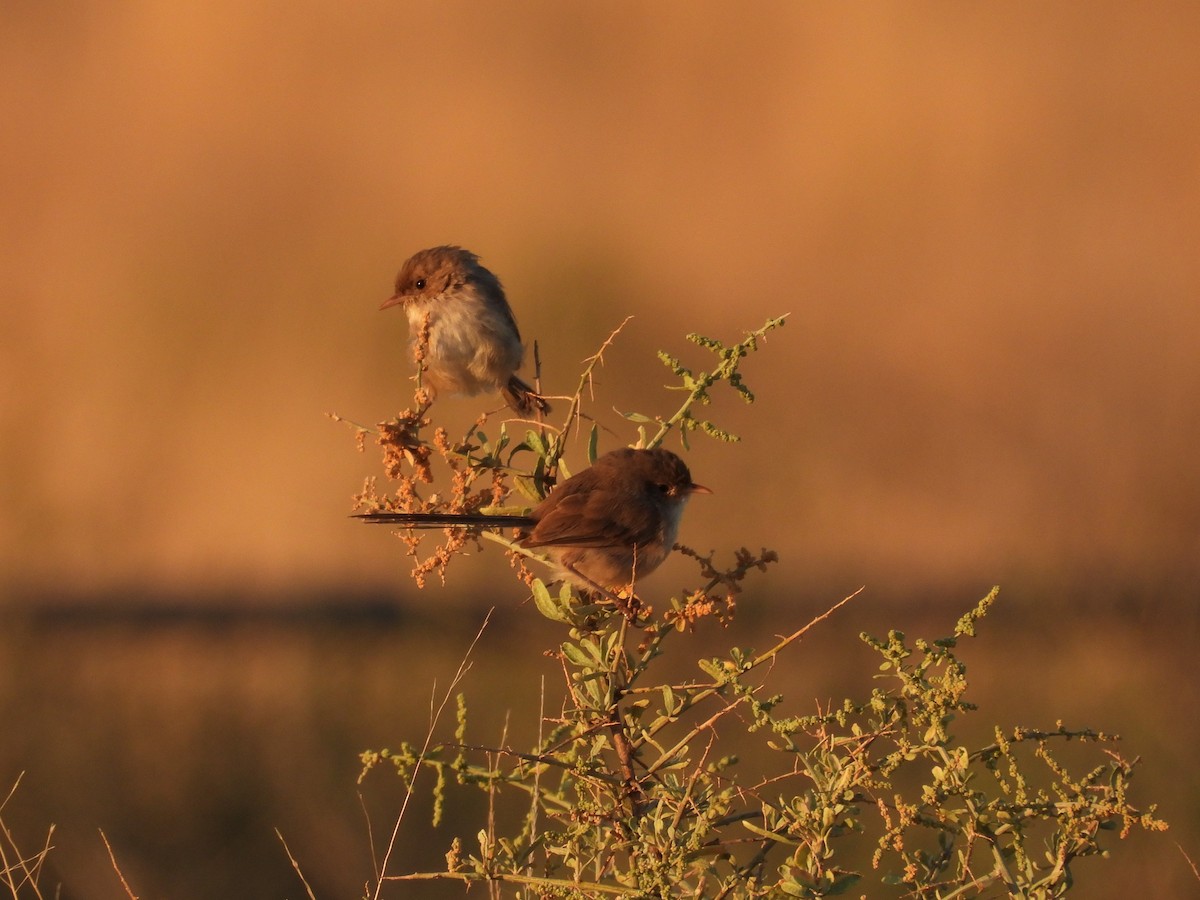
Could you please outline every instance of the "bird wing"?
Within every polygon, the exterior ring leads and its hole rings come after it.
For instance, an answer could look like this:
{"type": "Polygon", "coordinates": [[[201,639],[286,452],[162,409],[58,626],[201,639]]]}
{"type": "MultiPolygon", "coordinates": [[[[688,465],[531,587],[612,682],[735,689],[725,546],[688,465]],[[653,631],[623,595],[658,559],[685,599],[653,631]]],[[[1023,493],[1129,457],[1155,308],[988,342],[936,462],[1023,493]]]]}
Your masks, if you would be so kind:
{"type": "Polygon", "coordinates": [[[597,548],[642,545],[655,538],[657,529],[654,522],[638,523],[613,514],[612,497],[604,498],[600,492],[580,492],[563,496],[540,516],[529,537],[523,542],[524,546],[532,548],[543,546],[568,546],[597,548]]]}

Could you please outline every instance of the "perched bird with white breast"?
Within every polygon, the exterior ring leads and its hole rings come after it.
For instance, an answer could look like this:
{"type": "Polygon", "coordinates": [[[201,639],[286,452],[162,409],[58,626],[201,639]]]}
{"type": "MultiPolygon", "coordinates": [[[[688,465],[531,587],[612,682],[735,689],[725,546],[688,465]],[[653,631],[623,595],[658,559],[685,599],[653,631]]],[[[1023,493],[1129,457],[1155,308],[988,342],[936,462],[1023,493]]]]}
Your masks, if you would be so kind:
{"type": "Polygon", "coordinates": [[[550,410],[546,401],[515,373],[523,362],[524,350],[517,324],[499,279],[480,263],[477,255],[457,246],[440,246],[417,252],[403,264],[395,281],[395,292],[379,309],[402,306],[407,316],[414,358],[418,352],[419,336],[428,318],[429,336],[423,362],[425,368],[422,385],[434,396],[440,393],[471,396],[487,391],[498,391],[513,410],[523,415],[550,410]]]}

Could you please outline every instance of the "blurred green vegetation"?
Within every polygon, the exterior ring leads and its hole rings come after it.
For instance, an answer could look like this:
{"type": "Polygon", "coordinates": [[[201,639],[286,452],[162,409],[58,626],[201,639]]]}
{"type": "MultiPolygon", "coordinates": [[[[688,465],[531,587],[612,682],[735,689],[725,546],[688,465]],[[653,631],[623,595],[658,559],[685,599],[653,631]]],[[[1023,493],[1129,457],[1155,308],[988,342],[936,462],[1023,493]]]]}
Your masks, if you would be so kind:
{"type": "MultiPolygon", "coordinates": [[[[365,597],[345,596],[284,615],[189,613],[5,620],[0,647],[1,770],[9,780],[25,769],[24,783],[4,811],[4,820],[28,849],[40,841],[50,823],[57,825],[43,887],[62,881],[64,899],[122,897],[97,830],[103,829],[134,892],[182,900],[218,896],[295,897],[303,891],[273,830],[278,827],[318,897],[355,896],[372,872],[370,827],[379,854],[401,805],[401,782],[384,767],[356,786],[360,752],[425,733],[436,688],[445,691],[486,610],[431,608],[416,618],[365,597]]],[[[1133,787],[1134,800],[1158,801],[1172,831],[1156,838],[1138,832],[1113,848],[1112,859],[1080,862],[1076,872],[1085,897],[1187,896],[1197,885],[1176,841],[1193,856],[1200,837],[1200,797],[1188,771],[1200,733],[1200,722],[1189,712],[1200,698],[1190,672],[1200,641],[1197,621],[1139,621],[1127,615],[1101,614],[1083,623],[1050,616],[1033,622],[1013,604],[1000,603],[980,637],[961,648],[972,687],[967,697],[983,708],[960,738],[987,743],[987,721],[1052,729],[1055,718],[1122,734],[1121,753],[1143,756],[1133,787]]],[[[462,686],[470,701],[470,736],[481,743],[534,744],[543,677],[552,693],[562,676],[557,663],[540,655],[561,640],[560,628],[509,599],[504,590],[462,686]]],[[[867,592],[779,659],[771,681],[786,697],[783,714],[811,714],[817,703],[870,689],[878,658],[856,638],[859,629],[943,633],[947,617],[945,605],[879,603],[867,592]]],[[[766,648],[833,599],[805,593],[791,597],[758,584],[742,595],[738,618],[727,630],[705,622],[672,665],[691,677],[689,657],[725,654],[730,646],[766,648]]],[[[444,825],[429,829],[428,791],[420,791],[403,824],[390,871],[435,870],[455,833],[470,841],[486,810],[478,790],[451,786],[444,825]]],[[[459,896],[459,888],[406,886],[391,896],[459,896]]],[[[442,739],[453,733],[453,716],[442,722],[442,739]]],[[[753,753],[742,766],[754,771],[753,753]]]]}

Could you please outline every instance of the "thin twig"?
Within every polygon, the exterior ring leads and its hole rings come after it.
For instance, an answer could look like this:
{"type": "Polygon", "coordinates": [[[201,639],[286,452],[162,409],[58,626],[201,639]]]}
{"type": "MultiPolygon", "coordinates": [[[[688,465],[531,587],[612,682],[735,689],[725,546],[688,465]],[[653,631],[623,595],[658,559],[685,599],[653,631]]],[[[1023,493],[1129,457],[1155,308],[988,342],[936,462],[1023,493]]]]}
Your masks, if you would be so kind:
{"type": "MultiPolygon", "coordinates": [[[[749,671],[767,661],[774,659],[778,653],[818,624],[828,618],[837,610],[860,594],[865,589],[865,585],[847,596],[813,619],[803,627],[782,640],[772,648],[751,661],[745,667],[744,671],[749,671]]],[[[696,692],[678,712],[676,716],[662,719],[644,732],[644,737],[653,738],[686,710],[694,708],[701,702],[718,693],[722,689],[722,684],[714,684],[696,692]]],[[[655,765],[661,765],[667,757],[665,753],[655,765]]],[[[722,715],[728,710],[724,710],[717,715],[722,715]]]]}
{"type": "Polygon", "coordinates": [[[1176,841],[1176,845],[1191,868],[1194,876],[1200,882],[1200,871],[1198,869],[1196,864],[1180,844],[1176,841]]]}
{"type": "Polygon", "coordinates": [[[333,421],[345,424],[361,432],[369,434],[377,434],[376,429],[365,426],[332,412],[327,412],[325,415],[333,421]]]}
{"type": "Polygon", "coordinates": [[[605,352],[612,344],[617,336],[625,326],[634,316],[630,315],[625,318],[608,336],[594,355],[585,359],[585,367],[581,375],[575,392],[572,397],[561,433],[562,439],[558,445],[559,454],[565,446],[565,441],[573,425],[580,417],[580,408],[584,389],[587,388],[594,398],[592,375],[596,366],[603,363],[603,356],[605,352]]]}
{"type": "Polygon", "coordinates": [[[374,877],[378,879],[380,875],[372,824],[370,814],[361,790],[357,794],[365,820],[367,829],[367,834],[372,860],[372,872],[374,877]]]}
{"type": "Polygon", "coordinates": [[[730,702],[703,722],[695,726],[670,748],[662,753],[657,761],[648,767],[644,777],[648,778],[653,775],[664,765],[670,762],[674,755],[684,749],[688,743],[704,730],[709,728],[719,719],[741,704],[747,697],[739,696],[730,702]]]}
{"type": "Polygon", "coordinates": [[[383,883],[387,879],[386,870],[397,840],[401,823],[414,792],[414,788],[421,766],[429,750],[437,723],[453,692],[470,668],[469,661],[474,649],[488,625],[494,606],[486,615],[480,627],[463,657],[455,674],[440,703],[435,710],[431,708],[431,719],[424,743],[407,785],[405,796],[393,827],[380,867],[373,898],[377,900],[381,894],[383,883]]]}
{"type": "Polygon", "coordinates": [[[748,671],[760,665],[764,662],[771,660],[786,647],[801,637],[818,624],[828,618],[835,612],[865,590],[864,585],[831,607],[823,613],[812,619],[809,623],[790,635],[784,638],[777,644],[769,650],[754,658],[746,669],[748,671]]]}
{"type": "Polygon", "coordinates": [[[457,880],[468,884],[484,880],[546,888],[572,892],[573,896],[589,896],[601,894],[609,894],[617,896],[633,896],[637,892],[628,887],[594,882],[586,882],[574,880],[501,873],[492,873],[482,875],[471,872],[428,872],[386,877],[390,881],[447,880],[457,880]]]}
{"type": "MultiPolygon", "coordinates": [[[[533,768],[533,789],[531,795],[530,830],[530,846],[536,844],[538,835],[538,814],[540,806],[540,776],[542,769],[540,765],[533,768]]],[[[537,744],[539,748],[543,746],[545,718],[545,675],[543,674],[540,680],[538,728],[537,744]]],[[[532,854],[530,860],[530,865],[526,867],[528,872],[532,872],[532,854]]]]}
{"type": "MultiPolygon", "coordinates": [[[[11,831],[0,817],[0,832],[5,840],[0,842],[0,876],[15,898],[19,897],[20,890],[28,883],[38,900],[43,900],[43,895],[38,885],[41,869],[52,847],[50,842],[54,831],[54,825],[49,828],[43,847],[39,852],[28,858],[24,857],[11,831]],[[5,841],[17,858],[11,862],[5,848],[5,841]],[[15,872],[22,876],[19,882],[14,877],[15,872]]],[[[5,799],[0,805],[1,812],[15,793],[24,775],[23,771],[17,778],[5,799]]]]}
{"type": "Polygon", "coordinates": [[[102,829],[98,829],[103,842],[110,858],[110,862],[130,900],[138,900],[137,896],[132,890],[122,872],[118,864],[113,850],[107,837],[102,829]]]}
{"type": "Polygon", "coordinates": [[[690,416],[690,411],[693,405],[707,395],[708,388],[721,381],[728,381],[732,384],[741,360],[757,347],[757,338],[765,340],[768,332],[784,323],[789,314],[768,321],[762,328],[748,333],[748,338],[732,348],[724,348],[720,354],[721,360],[720,364],[710,372],[696,376],[692,373],[686,373],[694,379],[694,385],[680,408],[667,420],[658,419],[659,431],[643,445],[648,449],[658,447],[670,431],[690,416]]]}
{"type": "Polygon", "coordinates": [[[15,793],[25,773],[23,771],[17,775],[15,782],[3,801],[0,804],[0,812],[2,812],[4,808],[15,793]]]}

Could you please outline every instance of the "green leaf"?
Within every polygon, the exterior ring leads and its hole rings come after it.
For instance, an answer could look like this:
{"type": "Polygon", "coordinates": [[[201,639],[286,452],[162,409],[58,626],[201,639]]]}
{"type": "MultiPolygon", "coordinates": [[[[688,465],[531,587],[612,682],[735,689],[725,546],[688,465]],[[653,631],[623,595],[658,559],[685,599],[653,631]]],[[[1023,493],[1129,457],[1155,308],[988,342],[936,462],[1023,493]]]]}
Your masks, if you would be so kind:
{"type": "Polygon", "coordinates": [[[547,456],[547,447],[540,434],[532,430],[526,432],[524,443],[539,456],[543,458],[547,456]]]}
{"type": "Polygon", "coordinates": [[[594,666],[594,661],[576,644],[569,642],[564,642],[561,646],[564,655],[568,661],[577,667],[591,670],[594,666]]]}
{"type": "Polygon", "coordinates": [[[528,506],[504,505],[500,506],[489,506],[480,507],[479,512],[485,515],[526,515],[531,511],[532,507],[528,506]]]}
{"type": "Polygon", "coordinates": [[[825,891],[825,896],[834,896],[843,894],[849,888],[855,884],[861,879],[861,875],[854,873],[847,873],[835,878],[830,885],[825,891]]]}
{"type": "Polygon", "coordinates": [[[526,497],[536,503],[543,499],[538,492],[536,478],[525,475],[515,475],[514,482],[519,492],[526,497]]]}
{"type": "Polygon", "coordinates": [[[801,846],[800,843],[789,838],[785,835],[765,829],[757,825],[748,819],[743,819],[741,825],[751,832],[759,836],[785,845],[797,847],[801,846]]]}
{"type": "Polygon", "coordinates": [[[597,425],[594,422],[590,429],[587,450],[587,457],[590,464],[594,464],[598,456],[598,438],[599,430],[597,425]]]}
{"type": "Polygon", "coordinates": [[[535,579],[531,588],[536,607],[541,614],[548,619],[566,624],[571,624],[571,618],[564,612],[559,603],[550,594],[544,583],[539,579],[535,579]]]}

